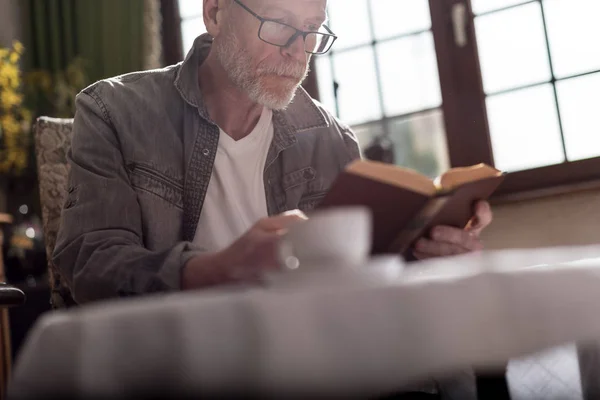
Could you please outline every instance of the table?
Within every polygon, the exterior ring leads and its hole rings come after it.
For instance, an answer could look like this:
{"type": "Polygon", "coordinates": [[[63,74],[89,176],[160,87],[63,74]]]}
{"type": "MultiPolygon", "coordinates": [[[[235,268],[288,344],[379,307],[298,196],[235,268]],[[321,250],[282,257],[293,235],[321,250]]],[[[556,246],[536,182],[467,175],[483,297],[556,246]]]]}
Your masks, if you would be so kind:
{"type": "Polygon", "coordinates": [[[600,246],[564,249],[522,250],[484,253],[426,262],[407,268],[390,259],[376,260],[356,271],[327,270],[284,277],[268,288],[233,288],[108,302],[44,316],[36,325],[19,358],[9,391],[12,399],[24,399],[50,393],[114,396],[130,393],[181,393],[225,396],[238,394],[282,397],[294,395],[354,398],[372,398],[433,378],[472,368],[490,368],[555,347],[600,339],[600,320],[596,309],[600,299],[600,246]]]}

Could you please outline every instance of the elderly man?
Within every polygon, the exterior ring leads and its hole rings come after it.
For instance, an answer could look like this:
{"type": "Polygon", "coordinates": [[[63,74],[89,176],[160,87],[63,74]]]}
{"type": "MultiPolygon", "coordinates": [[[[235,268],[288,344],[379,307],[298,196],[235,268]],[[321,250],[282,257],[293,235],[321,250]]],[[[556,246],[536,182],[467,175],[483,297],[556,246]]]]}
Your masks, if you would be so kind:
{"type": "MultiPolygon", "coordinates": [[[[358,143],[350,128],[336,119],[299,86],[306,76],[311,55],[328,52],[336,37],[326,25],[326,0],[204,0],[203,15],[208,34],[199,37],[183,63],[160,70],[135,73],[95,83],[78,95],[71,152],[69,191],[54,257],[78,303],[100,299],[182,289],[195,289],[253,278],[265,268],[277,268],[276,245],[283,229],[304,217],[301,212],[312,209],[346,165],[360,156],[358,143]]],[[[488,204],[480,203],[475,211],[475,222],[469,231],[448,227],[435,227],[431,239],[420,240],[414,252],[416,258],[450,255],[482,249],[478,234],[492,220],[488,204]]]]}

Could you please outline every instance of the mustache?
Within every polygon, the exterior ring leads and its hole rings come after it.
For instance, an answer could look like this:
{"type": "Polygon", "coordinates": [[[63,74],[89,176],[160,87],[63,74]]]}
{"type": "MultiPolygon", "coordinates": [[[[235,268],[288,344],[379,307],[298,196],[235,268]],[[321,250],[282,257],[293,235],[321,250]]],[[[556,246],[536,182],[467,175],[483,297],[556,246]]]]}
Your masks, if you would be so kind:
{"type": "Polygon", "coordinates": [[[300,63],[285,63],[287,64],[271,65],[266,65],[260,66],[257,70],[257,76],[272,75],[276,75],[280,76],[293,77],[299,79],[304,78],[308,72],[308,66],[304,64],[300,63]]]}

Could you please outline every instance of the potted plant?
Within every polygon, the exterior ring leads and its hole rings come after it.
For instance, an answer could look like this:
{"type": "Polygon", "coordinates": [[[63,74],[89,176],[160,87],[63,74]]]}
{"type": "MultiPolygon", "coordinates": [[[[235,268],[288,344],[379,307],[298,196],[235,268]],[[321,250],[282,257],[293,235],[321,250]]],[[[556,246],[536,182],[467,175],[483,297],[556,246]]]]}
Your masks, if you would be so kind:
{"type": "Polygon", "coordinates": [[[0,176],[4,177],[21,174],[27,168],[30,143],[32,115],[31,111],[25,107],[25,97],[23,91],[22,73],[19,67],[20,59],[24,49],[21,43],[15,41],[11,48],[0,48],[0,176]]]}

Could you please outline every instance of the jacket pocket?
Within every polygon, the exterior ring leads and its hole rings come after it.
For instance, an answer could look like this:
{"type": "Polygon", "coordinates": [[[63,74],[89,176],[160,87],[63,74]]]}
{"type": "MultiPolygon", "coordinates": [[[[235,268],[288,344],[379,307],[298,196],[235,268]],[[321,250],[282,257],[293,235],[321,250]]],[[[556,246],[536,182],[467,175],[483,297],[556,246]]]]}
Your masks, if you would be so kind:
{"type": "Polygon", "coordinates": [[[316,176],[316,170],[312,167],[307,167],[289,173],[284,175],[282,185],[285,192],[293,188],[297,187],[314,180],[316,176]]]}
{"type": "Polygon", "coordinates": [[[129,163],[127,166],[131,183],[136,190],[152,194],[158,197],[183,211],[183,185],[181,181],[166,175],[147,165],[139,163],[129,163]]]}

